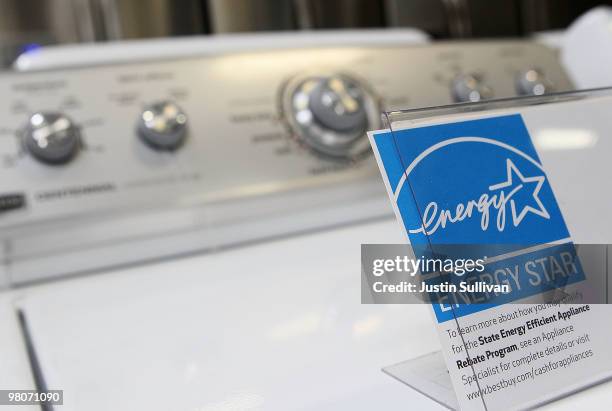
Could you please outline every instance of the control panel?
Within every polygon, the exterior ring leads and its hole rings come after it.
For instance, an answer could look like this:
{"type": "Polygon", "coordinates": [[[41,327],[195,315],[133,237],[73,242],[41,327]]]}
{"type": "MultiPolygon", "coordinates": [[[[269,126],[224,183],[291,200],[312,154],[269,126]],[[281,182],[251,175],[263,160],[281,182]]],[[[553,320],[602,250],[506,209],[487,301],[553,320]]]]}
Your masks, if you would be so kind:
{"type": "MultiPolygon", "coordinates": [[[[108,228],[118,215],[131,217],[176,209],[206,210],[181,222],[184,227],[213,226],[251,219],[254,208],[261,215],[308,210],[315,206],[356,206],[355,198],[371,198],[374,193],[387,203],[365,131],[381,127],[381,111],[562,91],[573,88],[551,49],[528,41],[494,41],[473,43],[447,43],[407,47],[333,47],[232,53],[167,61],[116,64],[37,72],[0,75],[0,204],[10,204],[0,210],[0,240],[10,243],[12,261],[90,244],[94,248],[98,241],[112,242],[122,229],[132,236],[149,236],[149,231],[122,223],[119,230],[108,228]],[[102,221],[101,226],[92,230],[90,225],[102,221]]],[[[174,224],[165,220],[163,224],[147,222],[147,229],[159,233],[172,231],[174,224]]],[[[376,212],[389,213],[386,204],[376,212]]]]}

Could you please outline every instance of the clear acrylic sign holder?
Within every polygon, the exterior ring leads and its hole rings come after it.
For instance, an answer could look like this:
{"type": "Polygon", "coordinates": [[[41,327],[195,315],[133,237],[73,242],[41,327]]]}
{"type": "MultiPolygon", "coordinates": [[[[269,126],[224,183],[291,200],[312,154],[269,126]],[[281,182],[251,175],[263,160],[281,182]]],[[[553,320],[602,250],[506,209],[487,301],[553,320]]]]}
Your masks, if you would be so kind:
{"type": "MultiPolygon", "coordinates": [[[[588,281],[569,280],[541,293],[522,294],[512,301],[474,309],[473,315],[452,311],[443,322],[436,313],[439,329],[471,327],[474,317],[490,311],[497,315],[555,300],[555,296],[581,295],[585,302],[599,304],[598,309],[612,311],[606,304],[611,290],[607,274],[609,268],[608,245],[612,243],[612,193],[609,188],[612,180],[612,89],[593,90],[461,104],[384,113],[387,129],[377,133],[390,135],[387,149],[397,152],[396,164],[385,164],[388,186],[399,219],[412,246],[435,254],[437,247],[452,244],[484,245],[490,257],[506,252],[559,244],[574,247],[588,281]],[[490,207],[486,225],[477,209],[467,216],[464,210],[471,198],[476,203],[480,197],[477,193],[488,192],[489,198],[506,190],[504,207],[490,207]],[[440,224],[443,210],[447,211],[446,219],[440,224]],[[473,228],[468,223],[468,219],[481,226],[473,228]],[[500,208],[505,208],[505,215],[500,218],[500,208]],[[456,208],[462,200],[464,205],[456,208]]],[[[529,408],[553,401],[608,379],[612,374],[612,368],[608,363],[567,370],[564,378],[572,378],[572,384],[559,384],[557,378],[539,377],[518,385],[518,390],[508,389],[494,395],[481,395],[466,408],[488,410],[529,408]]],[[[438,352],[387,367],[383,371],[450,409],[459,409],[462,402],[458,400],[442,354],[438,352]]],[[[458,340],[466,357],[477,358],[482,351],[465,341],[474,338],[460,335],[451,342],[456,347],[458,340]]],[[[488,373],[484,364],[471,364],[465,374],[475,376],[488,373]]],[[[483,390],[476,377],[471,384],[474,392],[483,390]]],[[[445,337],[441,334],[443,351],[451,349],[443,341],[445,337]]],[[[597,324],[581,324],[588,328],[597,324]]],[[[382,154],[377,152],[380,163],[382,154]]]]}

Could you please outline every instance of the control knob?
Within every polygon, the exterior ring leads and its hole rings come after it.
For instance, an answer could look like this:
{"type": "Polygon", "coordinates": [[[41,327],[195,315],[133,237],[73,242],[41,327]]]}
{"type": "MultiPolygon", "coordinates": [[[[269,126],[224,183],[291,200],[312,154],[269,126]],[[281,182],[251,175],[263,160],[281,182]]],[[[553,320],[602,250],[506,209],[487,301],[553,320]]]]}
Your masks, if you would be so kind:
{"type": "Polygon", "coordinates": [[[451,85],[453,98],[457,102],[477,102],[491,98],[493,95],[492,89],[482,82],[482,80],[480,76],[476,74],[463,74],[458,76],[453,80],[451,85]]]}
{"type": "Polygon", "coordinates": [[[183,142],[187,133],[187,116],[178,105],[170,101],[160,101],[146,107],[141,114],[138,123],[138,132],[143,141],[152,147],[159,150],[173,150],[179,147],[183,142]]]}
{"type": "Polygon", "coordinates": [[[350,76],[343,74],[333,74],[328,76],[322,75],[307,76],[295,79],[286,86],[283,98],[283,110],[290,125],[299,140],[317,152],[336,158],[353,159],[369,151],[369,143],[366,136],[367,129],[378,128],[380,112],[375,99],[365,86],[350,76]]]}
{"type": "Polygon", "coordinates": [[[519,95],[542,95],[552,91],[552,85],[540,71],[535,69],[529,69],[519,73],[516,80],[516,90],[519,95]]]}
{"type": "Polygon", "coordinates": [[[22,142],[26,150],[30,153],[37,159],[42,162],[50,164],[61,164],[66,163],[72,159],[78,152],[80,145],[80,132],[78,126],[67,116],[59,112],[37,112],[31,115],[22,133],[22,142]]]}

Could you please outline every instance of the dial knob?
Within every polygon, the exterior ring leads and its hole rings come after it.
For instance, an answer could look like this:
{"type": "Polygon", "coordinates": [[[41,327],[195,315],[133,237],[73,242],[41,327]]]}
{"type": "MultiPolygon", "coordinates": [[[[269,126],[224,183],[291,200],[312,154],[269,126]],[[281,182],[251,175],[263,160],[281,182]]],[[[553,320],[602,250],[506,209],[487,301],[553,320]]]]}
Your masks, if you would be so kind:
{"type": "Polygon", "coordinates": [[[516,80],[516,90],[519,95],[542,95],[552,91],[552,85],[540,71],[535,69],[529,69],[519,73],[516,80]]]}
{"type": "Polygon", "coordinates": [[[378,127],[380,111],[372,94],[361,84],[356,79],[344,74],[306,76],[294,79],[286,86],[282,104],[288,121],[298,139],[311,148],[320,153],[337,158],[355,158],[369,151],[369,143],[366,136],[367,129],[378,127]]]}
{"type": "Polygon", "coordinates": [[[491,98],[493,95],[492,89],[482,82],[482,80],[478,74],[463,74],[456,77],[452,82],[451,88],[453,97],[456,102],[476,102],[491,98]]]}
{"type": "Polygon", "coordinates": [[[23,144],[27,151],[33,155],[36,159],[49,164],[62,164],[71,160],[76,154],[80,146],[80,133],[79,129],[69,117],[59,112],[38,112],[32,114],[23,130],[23,144]]]}
{"type": "Polygon", "coordinates": [[[140,136],[144,142],[156,149],[163,150],[173,150],[179,147],[183,142],[186,136],[187,130],[187,116],[177,104],[169,101],[160,101],[146,107],[141,114],[138,124],[138,130],[140,136]]]}

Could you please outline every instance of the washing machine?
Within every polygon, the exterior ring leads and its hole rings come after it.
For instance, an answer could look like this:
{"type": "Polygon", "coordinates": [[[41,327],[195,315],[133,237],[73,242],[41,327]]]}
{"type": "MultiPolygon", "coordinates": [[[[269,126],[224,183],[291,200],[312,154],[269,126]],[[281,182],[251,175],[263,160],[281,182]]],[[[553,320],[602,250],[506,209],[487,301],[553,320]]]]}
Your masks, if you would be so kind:
{"type": "MultiPolygon", "coordinates": [[[[63,404],[50,410],[201,410],[444,409],[440,405],[382,372],[382,368],[440,349],[429,308],[423,305],[361,305],[360,244],[403,242],[365,133],[383,127],[382,111],[529,94],[572,89],[555,51],[529,40],[432,43],[414,32],[361,32],[242,36],[60,47],[21,58],[20,71],[0,75],[0,280],[2,389],[63,389],[63,404]]],[[[442,370],[438,379],[442,388],[452,390],[442,370]]]]}

